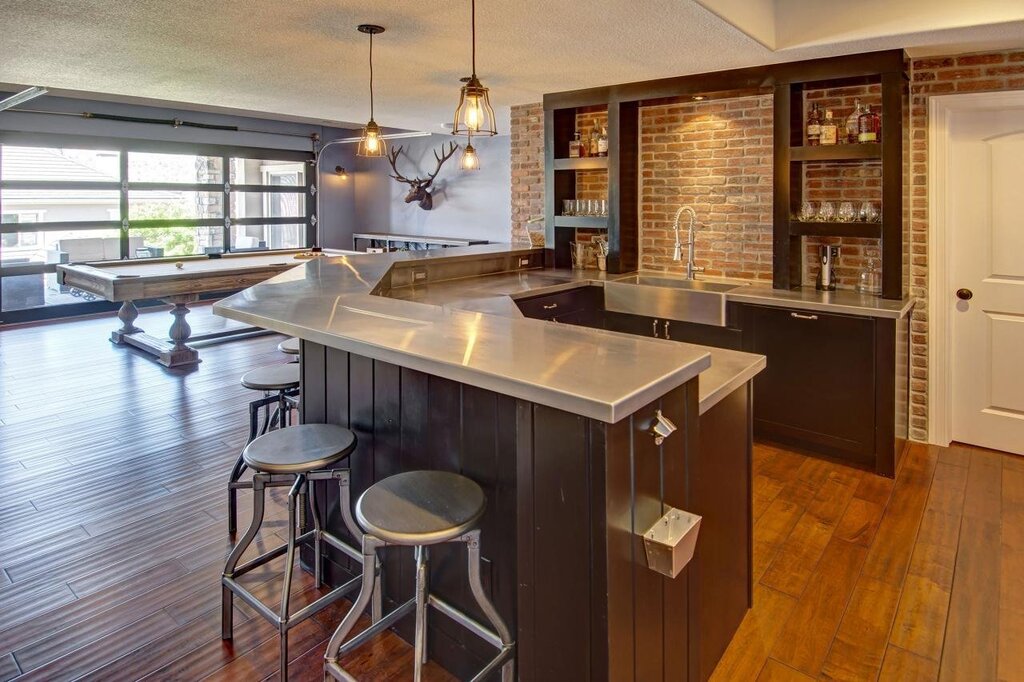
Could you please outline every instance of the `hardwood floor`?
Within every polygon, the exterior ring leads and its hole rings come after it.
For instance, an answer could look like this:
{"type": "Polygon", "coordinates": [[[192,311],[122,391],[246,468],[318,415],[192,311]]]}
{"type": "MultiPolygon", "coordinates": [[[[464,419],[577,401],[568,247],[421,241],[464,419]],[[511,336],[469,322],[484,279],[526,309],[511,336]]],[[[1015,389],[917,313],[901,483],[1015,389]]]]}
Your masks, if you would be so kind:
{"type": "MultiPolygon", "coordinates": [[[[224,481],[246,433],[245,404],[251,395],[237,381],[248,368],[287,360],[275,348],[281,337],[267,336],[200,348],[204,361],[192,372],[166,370],[136,351],[114,348],[106,339],[116,320],[100,318],[0,331],[0,680],[275,679],[278,637],[272,627],[244,606],[237,608],[235,640],[227,644],[219,638],[219,575],[227,550],[224,481]]],[[[1024,459],[972,448],[911,446],[895,481],[761,444],[755,451],[755,603],[714,675],[714,680],[1024,680],[1024,459]]],[[[323,647],[347,607],[339,603],[291,631],[292,680],[320,680],[323,647]]],[[[366,680],[411,679],[411,649],[389,633],[359,652],[348,665],[366,680]]],[[[281,566],[276,562],[246,577],[260,595],[273,600],[281,566]]],[[[278,488],[259,547],[279,543],[285,522],[278,488]]],[[[297,571],[293,604],[300,606],[318,595],[306,573],[297,571]]],[[[142,314],[139,325],[163,331],[170,317],[163,311],[142,314]]],[[[190,320],[197,331],[222,323],[201,306],[190,320]]],[[[248,496],[242,495],[240,526],[248,522],[248,496]]],[[[429,680],[452,679],[431,664],[429,680]]]]}

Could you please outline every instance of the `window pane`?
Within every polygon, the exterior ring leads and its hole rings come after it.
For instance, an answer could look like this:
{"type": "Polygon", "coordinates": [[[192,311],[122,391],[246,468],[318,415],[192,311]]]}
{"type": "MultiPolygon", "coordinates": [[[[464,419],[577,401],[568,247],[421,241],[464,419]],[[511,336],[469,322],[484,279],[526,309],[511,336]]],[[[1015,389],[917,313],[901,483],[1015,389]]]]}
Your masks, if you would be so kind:
{"type": "Polygon", "coordinates": [[[116,229],[90,229],[84,227],[79,229],[55,231],[33,231],[29,230],[0,235],[0,262],[3,266],[32,265],[103,260],[112,260],[120,258],[120,231],[116,229]]]}
{"type": "Polygon", "coordinates": [[[233,158],[230,161],[230,184],[266,185],[277,185],[301,187],[305,184],[306,162],[233,158]]]}
{"type": "Polygon", "coordinates": [[[305,218],[305,193],[269,193],[247,192],[231,192],[230,197],[231,218],[272,217],[288,217],[305,218]]]}
{"type": "Polygon", "coordinates": [[[5,180],[117,182],[120,178],[119,151],[70,149],[53,147],[32,147],[3,145],[0,162],[0,177],[5,180]]]}
{"type": "Polygon", "coordinates": [[[231,226],[231,250],[238,251],[264,249],[277,249],[302,248],[306,246],[306,224],[295,224],[231,226]]]}
{"type": "Polygon", "coordinates": [[[66,221],[89,222],[120,220],[119,193],[115,190],[23,190],[5,189],[0,191],[0,204],[2,204],[2,223],[62,222],[66,221]]]}
{"type": "Polygon", "coordinates": [[[129,191],[129,220],[155,220],[219,218],[224,217],[223,206],[223,193],[213,192],[164,191],[129,191]]]}
{"type": "Polygon", "coordinates": [[[195,155],[133,152],[128,153],[128,173],[130,182],[196,183],[223,183],[223,161],[221,157],[195,155]]]}
{"type": "Polygon", "coordinates": [[[194,255],[201,255],[211,253],[219,253],[223,251],[223,227],[168,227],[166,228],[134,228],[129,230],[129,258],[151,258],[194,255]]]}

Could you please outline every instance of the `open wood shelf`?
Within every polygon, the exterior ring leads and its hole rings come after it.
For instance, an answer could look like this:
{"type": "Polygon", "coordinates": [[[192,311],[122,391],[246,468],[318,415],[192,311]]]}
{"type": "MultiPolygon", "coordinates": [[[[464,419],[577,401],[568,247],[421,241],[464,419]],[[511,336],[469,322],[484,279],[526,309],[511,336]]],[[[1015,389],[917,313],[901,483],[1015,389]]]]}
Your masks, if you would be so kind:
{"type": "Polygon", "coordinates": [[[881,159],[881,143],[864,143],[861,144],[823,145],[811,146],[794,146],[790,148],[790,161],[833,161],[850,160],[881,159]]]}
{"type": "Polygon", "coordinates": [[[587,157],[583,158],[562,158],[554,159],[554,166],[555,170],[607,170],[608,166],[608,157],[587,157]]]}
{"type": "Polygon", "coordinates": [[[832,222],[791,220],[789,228],[790,235],[870,238],[877,239],[881,237],[882,229],[881,223],[875,222],[832,222]]]}
{"type": "Polygon", "coordinates": [[[554,216],[554,226],[559,227],[586,228],[592,228],[607,229],[608,223],[608,216],[554,216]]]}

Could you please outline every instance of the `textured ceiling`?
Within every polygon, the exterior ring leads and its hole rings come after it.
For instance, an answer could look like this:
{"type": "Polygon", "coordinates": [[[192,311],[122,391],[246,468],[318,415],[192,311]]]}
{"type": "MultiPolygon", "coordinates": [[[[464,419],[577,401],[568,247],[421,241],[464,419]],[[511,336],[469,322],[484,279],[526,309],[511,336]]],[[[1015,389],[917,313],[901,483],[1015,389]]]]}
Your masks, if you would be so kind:
{"type": "MultiPolygon", "coordinates": [[[[358,23],[380,23],[388,31],[375,39],[376,119],[383,126],[442,132],[457,103],[458,78],[469,73],[469,0],[423,0],[416,2],[356,2],[352,0],[182,0],[3,0],[0,4],[0,83],[29,84],[107,95],[136,97],[304,118],[332,123],[361,123],[368,117],[366,37],[354,30],[358,23]]],[[[490,89],[502,130],[506,131],[509,105],[539,101],[542,93],[875,49],[1024,43],[1024,23],[882,36],[774,52],[691,0],[593,1],[478,0],[478,73],[490,89]]]]}

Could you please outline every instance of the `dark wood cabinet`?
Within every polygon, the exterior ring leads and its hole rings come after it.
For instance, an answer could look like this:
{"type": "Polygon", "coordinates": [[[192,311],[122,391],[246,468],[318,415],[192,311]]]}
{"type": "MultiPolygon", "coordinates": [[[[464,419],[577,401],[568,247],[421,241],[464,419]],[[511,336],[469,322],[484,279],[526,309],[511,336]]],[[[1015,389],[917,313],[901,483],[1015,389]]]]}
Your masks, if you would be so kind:
{"type": "Polygon", "coordinates": [[[855,316],[743,304],[740,316],[745,350],[767,356],[767,368],[754,379],[754,435],[857,464],[883,475],[893,476],[906,439],[909,344],[909,318],[894,319],[855,316]]]}

